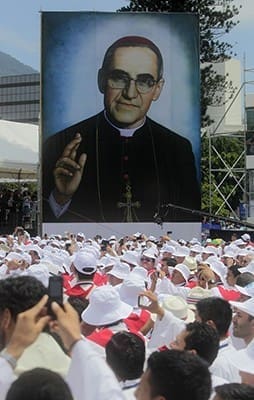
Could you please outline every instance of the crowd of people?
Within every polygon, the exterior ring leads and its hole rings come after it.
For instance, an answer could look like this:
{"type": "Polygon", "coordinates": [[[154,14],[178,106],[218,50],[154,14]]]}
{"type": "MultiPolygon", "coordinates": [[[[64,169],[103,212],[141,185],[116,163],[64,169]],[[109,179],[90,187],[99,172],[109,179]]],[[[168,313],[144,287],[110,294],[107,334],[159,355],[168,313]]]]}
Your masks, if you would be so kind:
{"type": "Polygon", "coordinates": [[[209,400],[254,400],[254,245],[248,233],[240,233],[240,237],[226,243],[222,238],[211,239],[207,237],[203,243],[193,237],[188,241],[163,235],[158,238],[138,232],[119,238],[114,235],[107,238],[97,235],[93,238],[86,237],[84,232],[49,235],[31,237],[24,227],[18,225],[12,235],[0,235],[0,399],[17,400],[26,398],[47,400],[124,399],[150,400],[158,397],[163,400],[209,400]],[[48,285],[57,276],[62,296],[54,296],[48,285]]]}
{"type": "Polygon", "coordinates": [[[38,205],[37,197],[37,193],[29,191],[28,188],[24,187],[17,189],[9,189],[5,187],[0,188],[0,225],[3,229],[4,226],[10,233],[17,225],[23,225],[27,229],[35,229],[37,222],[37,203],[38,205]]]}

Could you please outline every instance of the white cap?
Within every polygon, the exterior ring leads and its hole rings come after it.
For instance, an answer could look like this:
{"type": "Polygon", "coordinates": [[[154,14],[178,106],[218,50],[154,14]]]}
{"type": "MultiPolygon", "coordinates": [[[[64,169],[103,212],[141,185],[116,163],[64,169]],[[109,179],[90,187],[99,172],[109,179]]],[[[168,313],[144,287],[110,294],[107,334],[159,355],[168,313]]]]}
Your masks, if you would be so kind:
{"type": "Polygon", "coordinates": [[[228,302],[234,307],[254,317],[254,297],[243,302],[231,301],[228,302]]]}
{"type": "Polygon", "coordinates": [[[14,252],[10,252],[5,256],[5,260],[9,261],[13,260],[17,260],[19,261],[23,260],[22,254],[20,253],[14,252]]]}
{"type": "Polygon", "coordinates": [[[50,274],[49,273],[48,266],[43,263],[37,263],[39,264],[34,264],[28,267],[26,270],[27,275],[32,276],[36,278],[46,287],[48,287],[49,279],[50,274]]]}
{"type": "Polygon", "coordinates": [[[175,248],[173,246],[166,244],[161,248],[160,252],[161,254],[165,252],[168,252],[173,254],[175,252],[175,248]]]}
{"type": "Polygon", "coordinates": [[[179,271],[182,275],[187,283],[190,276],[190,271],[189,269],[185,264],[181,263],[179,264],[178,264],[173,268],[172,273],[175,270],[179,271]]]}
{"type": "Polygon", "coordinates": [[[156,248],[152,247],[149,248],[144,250],[142,254],[141,253],[141,258],[144,254],[145,257],[152,258],[156,260],[158,256],[158,253],[156,248]]]}
{"type": "Polygon", "coordinates": [[[246,242],[245,241],[241,239],[238,239],[234,241],[234,244],[237,246],[246,245],[246,242]]]}
{"type": "Polygon", "coordinates": [[[221,255],[221,258],[235,258],[235,251],[234,253],[231,249],[231,252],[229,248],[225,253],[221,255]]]}
{"type": "Polygon", "coordinates": [[[203,251],[203,247],[199,244],[194,244],[194,245],[190,247],[190,251],[192,251],[198,253],[202,253],[203,251]]]}
{"type": "Polygon", "coordinates": [[[79,236],[80,237],[84,239],[85,239],[85,234],[83,232],[79,232],[78,234],[77,232],[77,238],[79,236]]]}
{"type": "Polygon", "coordinates": [[[252,261],[245,267],[243,267],[239,268],[239,272],[243,273],[245,272],[249,272],[253,274],[254,274],[254,261],[252,261]]]}
{"type": "Polygon", "coordinates": [[[241,293],[245,295],[250,297],[254,297],[254,282],[252,282],[248,284],[243,287],[238,285],[235,285],[235,288],[241,293]]]}
{"type": "Polygon", "coordinates": [[[212,259],[209,260],[207,258],[206,262],[208,262],[212,271],[219,276],[222,281],[227,273],[228,269],[227,268],[218,258],[214,259],[213,260],[212,257],[208,257],[212,259]]]}
{"type": "Polygon", "coordinates": [[[81,251],[76,254],[74,259],[73,260],[73,264],[76,270],[80,272],[81,273],[88,275],[92,275],[97,269],[97,261],[95,257],[90,253],[89,253],[81,251]]]}
{"type": "Polygon", "coordinates": [[[249,234],[245,233],[246,234],[241,235],[241,239],[245,242],[247,242],[251,240],[251,238],[249,234]]]}
{"type": "Polygon", "coordinates": [[[121,261],[126,262],[135,266],[138,266],[138,262],[137,261],[139,256],[135,251],[127,250],[124,254],[120,256],[121,261]]]}
{"type": "Polygon", "coordinates": [[[188,242],[192,245],[196,245],[194,244],[199,245],[200,245],[200,241],[195,237],[194,237],[188,242]]]}
{"type": "Polygon", "coordinates": [[[215,247],[211,246],[207,246],[203,248],[202,253],[209,254],[217,255],[217,249],[215,247]]]}
{"type": "Polygon", "coordinates": [[[175,258],[176,257],[185,257],[190,254],[189,253],[190,249],[186,246],[180,246],[176,248],[173,254],[175,258]]]}

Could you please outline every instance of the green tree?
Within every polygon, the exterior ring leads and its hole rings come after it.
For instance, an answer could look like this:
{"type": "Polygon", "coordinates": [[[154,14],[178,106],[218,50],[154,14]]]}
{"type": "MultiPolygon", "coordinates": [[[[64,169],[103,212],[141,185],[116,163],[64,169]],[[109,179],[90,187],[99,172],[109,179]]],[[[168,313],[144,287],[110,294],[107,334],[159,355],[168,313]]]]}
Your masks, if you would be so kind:
{"type": "Polygon", "coordinates": [[[231,82],[227,77],[217,74],[212,68],[211,63],[221,62],[229,59],[233,54],[233,50],[232,45],[222,40],[224,35],[229,32],[238,22],[233,19],[239,14],[239,10],[234,4],[233,0],[221,0],[223,1],[212,0],[132,0],[127,7],[122,7],[119,11],[124,12],[128,11],[141,12],[189,12],[199,14],[200,32],[200,53],[201,75],[201,115],[202,127],[208,126],[212,122],[207,113],[207,107],[210,105],[218,105],[222,104],[222,98],[220,94],[226,91],[233,95],[234,89],[231,82]]]}
{"type": "MultiPolygon", "coordinates": [[[[235,19],[239,13],[239,8],[235,6],[234,0],[131,0],[129,5],[118,10],[124,12],[130,11],[137,12],[189,12],[199,14],[200,36],[200,53],[201,85],[200,101],[201,107],[201,125],[204,130],[213,122],[207,113],[208,106],[216,106],[223,105],[222,94],[226,92],[229,100],[234,96],[235,89],[228,77],[218,74],[213,68],[214,63],[222,62],[231,58],[234,54],[232,45],[228,43],[224,40],[225,35],[230,32],[239,21],[235,19]]],[[[235,191],[233,190],[235,183],[234,178],[229,176],[221,188],[222,197],[215,189],[218,185],[226,172],[221,172],[225,166],[220,165],[221,161],[216,159],[214,153],[212,163],[214,167],[220,171],[209,177],[208,139],[204,133],[202,140],[202,147],[203,151],[201,164],[202,176],[202,209],[208,213],[210,210],[210,187],[212,191],[212,213],[216,213],[216,210],[220,209],[220,215],[229,216],[229,208],[225,207],[220,208],[223,203],[223,197],[232,192],[229,201],[230,207],[235,210],[241,196],[241,191],[238,187],[235,191]]],[[[226,164],[230,165],[238,157],[240,144],[238,139],[228,141],[226,137],[221,140],[216,140],[216,147],[219,153],[223,155],[226,164]]],[[[241,159],[238,164],[238,168],[243,168],[244,159],[241,159]]]]}
{"type": "Polygon", "coordinates": [[[244,137],[221,137],[212,138],[212,145],[209,146],[209,140],[207,137],[203,137],[202,142],[202,160],[201,164],[202,174],[202,210],[206,212],[210,212],[210,200],[211,202],[211,213],[216,215],[218,210],[220,210],[219,215],[229,217],[231,213],[230,210],[236,211],[240,200],[242,200],[242,191],[241,187],[244,186],[243,175],[245,159],[244,154],[245,153],[239,154],[239,149],[243,149],[244,145],[244,137]],[[211,150],[212,175],[209,175],[209,147],[211,150]],[[228,206],[223,205],[223,199],[227,198],[228,206]],[[219,153],[220,157],[216,157],[216,149],[219,153]],[[237,185],[237,182],[241,182],[241,185],[237,185]],[[212,195],[210,199],[210,189],[212,195]]]}

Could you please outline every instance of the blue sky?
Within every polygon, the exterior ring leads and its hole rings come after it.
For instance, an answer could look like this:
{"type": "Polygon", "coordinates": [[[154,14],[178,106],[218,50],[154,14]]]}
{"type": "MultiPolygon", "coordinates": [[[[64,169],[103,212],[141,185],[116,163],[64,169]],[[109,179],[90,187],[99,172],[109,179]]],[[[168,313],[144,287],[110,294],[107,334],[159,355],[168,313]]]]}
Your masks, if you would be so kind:
{"type": "MultiPolygon", "coordinates": [[[[45,11],[57,11],[61,10],[66,11],[70,10],[75,11],[85,10],[94,11],[115,11],[122,6],[129,4],[129,1],[123,0],[9,0],[1,2],[0,25],[0,50],[9,54],[25,64],[29,65],[38,70],[40,65],[40,10],[45,11]]],[[[230,34],[225,36],[225,40],[235,44],[234,48],[237,53],[237,57],[243,62],[244,54],[246,59],[246,68],[254,68],[254,52],[253,48],[254,26],[254,0],[234,0],[235,5],[242,4],[242,9],[239,16],[240,23],[230,34]]],[[[247,74],[247,80],[254,80],[254,72],[247,74]]]]}

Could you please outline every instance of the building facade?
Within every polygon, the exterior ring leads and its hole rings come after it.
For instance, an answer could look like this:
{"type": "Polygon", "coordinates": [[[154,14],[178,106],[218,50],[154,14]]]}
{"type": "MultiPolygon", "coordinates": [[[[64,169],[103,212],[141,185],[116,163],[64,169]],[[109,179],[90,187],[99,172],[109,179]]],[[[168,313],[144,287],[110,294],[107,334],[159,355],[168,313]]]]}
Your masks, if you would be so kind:
{"type": "Polygon", "coordinates": [[[26,123],[39,124],[40,102],[40,73],[33,73],[31,74],[0,76],[0,119],[26,123]]]}

